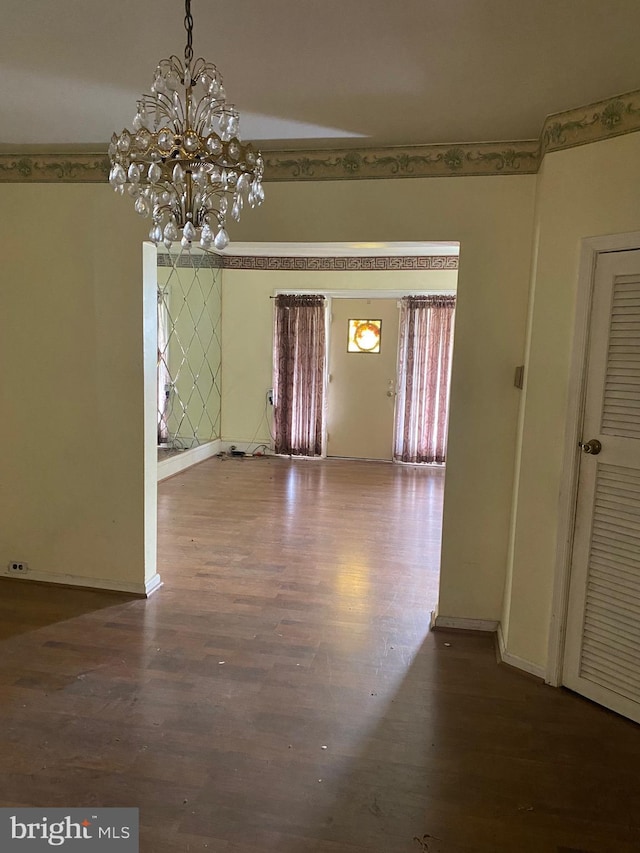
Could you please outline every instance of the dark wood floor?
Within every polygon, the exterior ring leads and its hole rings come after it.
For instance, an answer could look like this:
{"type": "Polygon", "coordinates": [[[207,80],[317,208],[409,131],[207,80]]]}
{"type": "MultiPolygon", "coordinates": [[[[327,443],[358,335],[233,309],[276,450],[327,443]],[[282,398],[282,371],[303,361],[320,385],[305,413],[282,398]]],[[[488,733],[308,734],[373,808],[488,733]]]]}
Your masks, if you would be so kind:
{"type": "Polygon", "coordinates": [[[142,853],[277,851],[281,853],[565,853],[629,853],[640,850],[640,728],[566,692],[552,689],[497,662],[491,636],[428,632],[428,619],[436,597],[443,473],[382,464],[258,459],[213,460],[160,484],[159,563],[166,586],[149,601],[87,591],[50,588],[7,580],[0,583],[0,806],[139,806],[142,853]]]}

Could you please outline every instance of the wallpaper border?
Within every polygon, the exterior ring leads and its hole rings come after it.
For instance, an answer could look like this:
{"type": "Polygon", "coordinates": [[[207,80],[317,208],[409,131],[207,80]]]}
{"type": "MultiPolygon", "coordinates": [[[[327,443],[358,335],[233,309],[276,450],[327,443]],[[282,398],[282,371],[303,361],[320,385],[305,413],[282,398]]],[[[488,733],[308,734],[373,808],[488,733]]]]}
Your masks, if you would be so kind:
{"type": "Polygon", "coordinates": [[[158,251],[158,266],[165,267],[176,266],[180,268],[220,268],[232,270],[271,271],[395,271],[422,270],[457,270],[459,266],[459,256],[442,255],[420,256],[340,256],[306,257],[296,256],[220,255],[210,252],[194,255],[187,252],[180,254],[174,262],[166,251],[158,251]]]}
{"type": "MultiPolygon", "coordinates": [[[[501,175],[523,175],[536,173],[545,154],[640,131],[640,89],[583,106],[547,116],[539,140],[448,144],[294,151],[265,151],[265,181],[273,182],[501,175]]],[[[106,145],[15,146],[1,145],[0,150],[0,183],[99,183],[107,180],[109,168],[106,145]]]]}

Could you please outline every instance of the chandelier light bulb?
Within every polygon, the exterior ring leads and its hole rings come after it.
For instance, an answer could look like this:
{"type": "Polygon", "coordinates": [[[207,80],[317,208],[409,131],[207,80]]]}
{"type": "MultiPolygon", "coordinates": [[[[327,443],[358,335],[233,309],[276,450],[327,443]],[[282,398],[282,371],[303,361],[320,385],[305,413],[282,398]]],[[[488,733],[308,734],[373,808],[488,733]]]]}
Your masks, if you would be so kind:
{"type": "Polygon", "coordinates": [[[185,0],[185,26],[187,38],[183,61],[174,55],[158,63],[149,94],[142,95],[132,122],[132,129],[113,134],[109,148],[111,166],[109,183],[120,196],[126,191],[133,199],[136,212],[153,220],[148,237],[157,245],[162,243],[169,248],[178,240],[184,248],[197,239],[203,248],[224,249],[230,241],[225,227],[228,211],[235,221],[239,221],[245,200],[251,207],[259,206],[264,198],[263,180],[264,162],[261,153],[241,141],[239,129],[239,114],[234,106],[227,103],[221,75],[215,66],[201,58],[193,61],[191,0],[185,0]]]}

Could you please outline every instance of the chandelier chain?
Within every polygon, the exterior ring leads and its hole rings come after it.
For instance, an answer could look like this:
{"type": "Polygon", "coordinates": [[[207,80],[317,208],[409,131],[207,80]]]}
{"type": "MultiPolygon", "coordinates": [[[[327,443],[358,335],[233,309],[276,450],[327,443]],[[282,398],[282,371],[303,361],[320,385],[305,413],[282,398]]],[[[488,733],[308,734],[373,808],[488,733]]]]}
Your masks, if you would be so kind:
{"type": "Polygon", "coordinates": [[[187,34],[187,41],[184,52],[185,64],[190,67],[193,57],[193,49],[192,45],[193,41],[193,18],[191,14],[191,0],[185,0],[185,13],[184,24],[187,34]]]}

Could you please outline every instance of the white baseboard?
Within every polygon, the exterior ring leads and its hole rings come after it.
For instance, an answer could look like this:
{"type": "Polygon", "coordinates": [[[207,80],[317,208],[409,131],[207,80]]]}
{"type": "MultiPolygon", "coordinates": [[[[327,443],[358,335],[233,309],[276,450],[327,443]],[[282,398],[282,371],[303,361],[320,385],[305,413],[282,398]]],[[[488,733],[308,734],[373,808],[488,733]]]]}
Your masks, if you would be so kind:
{"type": "Polygon", "coordinates": [[[163,586],[163,582],[159,574],[155,573],[150,579],[145,582],[145,593],[146,597],[150,597],[154,593],[163,586]]]}
{"type": "Polygon", "coordinates": [[[467,630],[491,632],[496,632],[500,623],[496,620],[489,620],[439,616],[433,611],[430,625],[431,629],[445,628],[459,630],[467,630]]]}
{"type": "Polygon", "coordinates": [[[163,585],[160,575],[156,574],[145,583],[139,583],[81,576],[60,573],[40,572],[29,569],[28,574],[16,574],[5,571],[4,576],[26,582],[36,582],[100,590],[104,590],[134,594],[139,596],[148,597],[163,585]]]}
{"type": "Polygon", "coordinates": [[[157,467],[158,471],[158,482],[166,479],[188,468],[220,453],[223,449],[223,443],[218,439],[206,443],[192,449],[183,451],[158,463],[157,467]]]}
{"type": "Polygon", "coordinates": [[[547,672],[544,668],[510,653],[506,649],[504,637],[501,623],[497,631],[498,647],[501,662],[524,671],[541,679],[544,680],[547,672]]]}
{"type": "Polygon", "coordinates": [[[496,633],[497,637],[500,662],[521,670],[544,680],[546,675],[544,668],[510,653],[506,649],[501,623],[496,620],[488,620],[451,617],[444,617],[437,615],[435,610],[431,612],[430,630],[445,629],[483,631],[496,633]]]}

